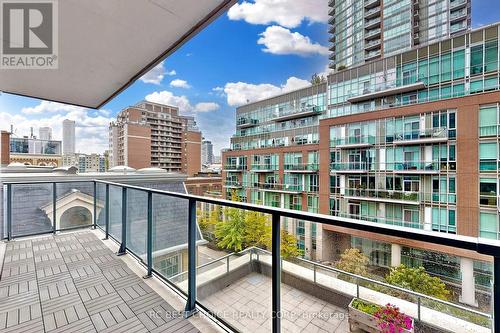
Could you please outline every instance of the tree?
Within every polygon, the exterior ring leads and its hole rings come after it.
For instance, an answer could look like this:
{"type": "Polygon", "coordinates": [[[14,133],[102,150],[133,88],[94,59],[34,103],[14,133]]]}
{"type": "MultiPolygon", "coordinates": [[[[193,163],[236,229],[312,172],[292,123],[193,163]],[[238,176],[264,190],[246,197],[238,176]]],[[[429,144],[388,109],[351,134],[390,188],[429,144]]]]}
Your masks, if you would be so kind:
{"type": "Polygon", "coordinates": [[[322,75],[319,75],[315,73],[316,74],[313,74],[310,81],[312,85],[320,84],[326,82],[326,78],[322,75]]]}
{"type": "Polygon", "coordinates": [[[197,210],[197,220],[201,231],[203,235],[211,239],[213,236],[214,229],[218,222],[221,221],[221,211],[220,206],[216,206],[214,209],[208,212],[207,211],[197,210]]]}
{"type": "Polygon", "coordinates": [[[385,278],[388,283],[407,289],[434,297],[444,300],[448,299],[450,295],[450,291],[446,287],[439,277],[432,277],[426,272],[424,267],[413,268],[407,267],[404,264],[396,267],[391,268],[390,272],[385,278]]]}
{"type": "Polygon", "coordinates": [[[271,232],[272,228],[269,217],[267,215],[253,211],[247,211],[245,217],[245,240],[246,246],[267,247],[270,241],[272,236],[271,232]]]}
{"type": "Polygon", "coordinates": [[[335,264],[336,268],[354,274],[364,276],[368,275],[367,268],[369,261],[368,257],[364,254],[357,248],[350,248],[345,250],[343,254],[341,255],[341,259],[335,264]]]}
{"type": "Polygon", "coordinates": [[[285,259],[297,257],[303,254],[301,250],[298,248],[297,243],[297,238],[293,235],[284,230],[281,230],[281,255],[283,259],[285,259]]]}
{"type": "MultiPolygon", "coordinates": [[[[217,246],[222,249],[226,249],[238,252],[243,249],[245,237],[245,211],[237,208],[224,208],[224,218],[215,225],[215,234],[217,241],[217,246]]],[[[232,201],[239,201],[239,198],[234,191],[231,198],[232,201]]]]}

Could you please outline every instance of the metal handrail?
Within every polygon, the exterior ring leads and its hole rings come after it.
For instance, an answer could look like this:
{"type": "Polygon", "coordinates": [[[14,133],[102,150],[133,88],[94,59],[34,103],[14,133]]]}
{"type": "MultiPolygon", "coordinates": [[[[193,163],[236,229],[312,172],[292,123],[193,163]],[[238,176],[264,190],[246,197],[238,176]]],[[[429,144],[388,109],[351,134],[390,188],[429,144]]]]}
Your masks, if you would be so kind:
{"type": "MultiPolygon", "coordinates": [[[[356,285],[359,285],[358,280],[364,281],[377,284],[381,286],[397,290],[419,298],[425,299],[446,305],[466,311],[491,319],[493,315],[486,313],[482,312],[457,304],[417,292],[407,289],[406,289],[380,281],[345,271],[306,259],[302,258],[295,258],[298,260],[306,263],[320,268],[324,270],[345,275],[356,279],[356,285]]],[[[255,247],[251,247],[255,252],[255,250],[271,255],[273,254],[269,251],[255,247]]],[[[420,307],[420,304],[417,305],[420,307]]]]}

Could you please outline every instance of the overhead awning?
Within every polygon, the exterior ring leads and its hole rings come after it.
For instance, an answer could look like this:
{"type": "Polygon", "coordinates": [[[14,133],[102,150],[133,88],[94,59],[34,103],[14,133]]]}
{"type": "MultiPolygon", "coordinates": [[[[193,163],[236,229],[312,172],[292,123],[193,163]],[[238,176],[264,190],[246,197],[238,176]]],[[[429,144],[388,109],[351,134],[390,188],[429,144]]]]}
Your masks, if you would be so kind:
{"type": "Polygon", "coordinates": [[[0,68],[0,91],[91,108],[101,107],[173,52],[231,6],[237,0],[84,0],[58,0],[57,5],[57,25],[56,30],[58,55],[57,56],[57,69],[10,69],[0,68]]]}

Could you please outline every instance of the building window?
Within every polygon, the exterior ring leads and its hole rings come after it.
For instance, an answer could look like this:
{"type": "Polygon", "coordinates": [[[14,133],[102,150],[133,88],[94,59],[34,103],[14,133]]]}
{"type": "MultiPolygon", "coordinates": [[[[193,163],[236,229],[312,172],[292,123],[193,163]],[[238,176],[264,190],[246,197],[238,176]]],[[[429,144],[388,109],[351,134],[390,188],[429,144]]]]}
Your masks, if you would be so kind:
{"type": "Polygon", "coordinates": [[[480,200],[479,202],[481,206],[486,206],[497,207],[497,178],[480,178],[480,200]]]}
{"type": "Polygon", "coordinates": [[[434,207],[432,210],[432,230],[436,231],[456,234],[456,215],[454,209],[444,208],[438,208],[434,207]]]}
{"type": "Polygon", "coordinates": [[[484,143],[480,143],[479,146],[480,170],[481,171],[497,171],[497,161],[498,157],[497,142],[486,142],[484,143]]]}
{"type": "Polygon", "coordinates": [[[164,276],[168,278],[173,276],[179,273],[180,271],[180,255],[174,255],[174,256],[160,260],[156,263],[155,268],[159,270],[164,276]]]}
{"type": "Polygon", "coordinates": [[[479,233],[481,238],[495,239],[499,239],[499,230],[498,215],[494,212],[480,212],[480,228],[479,233]]]}
{"type": "Polygon", "coordinates": [[[482,137],[492,136],[496,136],[498,132],[498,119],[497,114],[498,114],[496,105],[492,106],[481,107],[479,111],[479,136],[482,137]]]}

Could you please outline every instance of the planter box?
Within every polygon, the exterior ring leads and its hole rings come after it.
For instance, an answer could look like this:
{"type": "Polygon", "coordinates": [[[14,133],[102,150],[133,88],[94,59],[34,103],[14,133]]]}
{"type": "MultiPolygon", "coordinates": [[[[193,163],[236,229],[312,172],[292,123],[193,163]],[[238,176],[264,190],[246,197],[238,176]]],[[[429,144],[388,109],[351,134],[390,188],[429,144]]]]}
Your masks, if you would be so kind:
{"type": "MultiPolygon", "coordinates": [[[[354,298],[351,302],[348,307],[348,312],[349,316],[348,320],[349,324],[350,332],[355,333],[366,333],[364,332],[373,333],[379,333],[381,332],[377,324],[377,320],[374,316],[364,312],[352,307],[352,302],[357,298],[354,298]]],[[[404,329],[400,332],[405,333],[414,333],[414,322],[412,318],[412,329],[410,330],[404,329]]]]}

